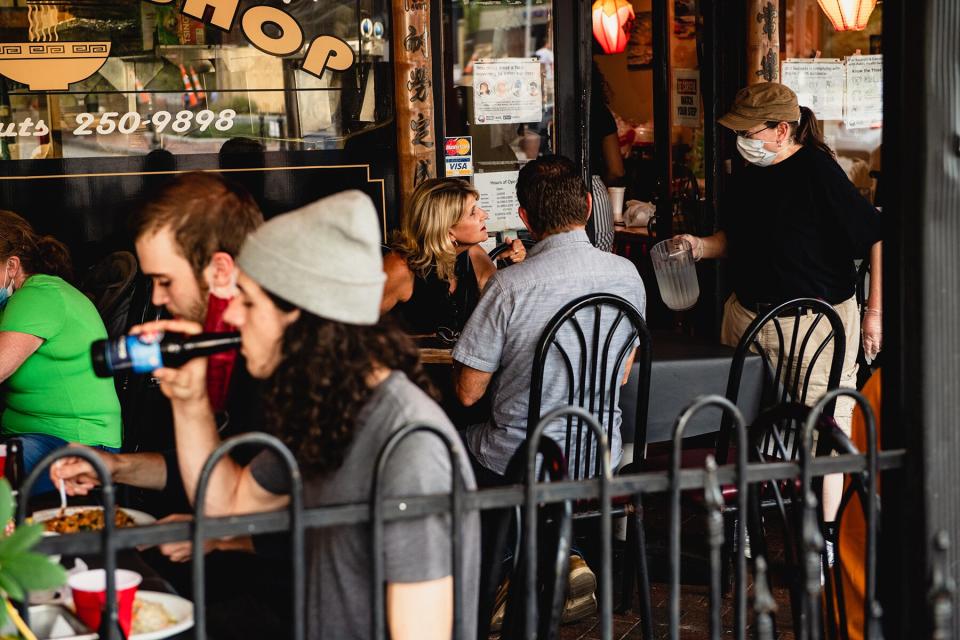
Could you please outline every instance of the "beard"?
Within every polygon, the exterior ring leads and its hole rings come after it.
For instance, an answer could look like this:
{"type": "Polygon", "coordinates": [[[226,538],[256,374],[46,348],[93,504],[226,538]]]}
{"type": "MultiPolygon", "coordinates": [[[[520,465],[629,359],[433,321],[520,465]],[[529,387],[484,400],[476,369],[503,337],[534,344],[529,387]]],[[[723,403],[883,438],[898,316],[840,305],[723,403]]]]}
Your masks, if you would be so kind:
{"type": "Polygon", "coordinates": [[[199,323],[200,325],[205,324],[208,307],[209,287],[202,277],[198,282],[199,288],[199,294],[196,300],[191,304],[189,308],[185,310],[185,315],[184,319],[199,323]]]}

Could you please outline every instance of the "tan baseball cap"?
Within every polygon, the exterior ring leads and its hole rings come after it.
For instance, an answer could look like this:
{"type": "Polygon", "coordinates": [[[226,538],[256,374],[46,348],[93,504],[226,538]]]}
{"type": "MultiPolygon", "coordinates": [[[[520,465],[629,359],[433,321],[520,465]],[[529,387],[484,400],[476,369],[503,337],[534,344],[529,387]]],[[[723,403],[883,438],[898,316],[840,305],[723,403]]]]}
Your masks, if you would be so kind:
{"type": "Polygon", "coordinates": [[[733,130],[747,130],[768,121],[787,122],[798,122],[801,116],[796,94],[788,87],[779,83],[766,82],[752,85],[739,91],[729,112],[718,120],[719,124],[733,130]]]}

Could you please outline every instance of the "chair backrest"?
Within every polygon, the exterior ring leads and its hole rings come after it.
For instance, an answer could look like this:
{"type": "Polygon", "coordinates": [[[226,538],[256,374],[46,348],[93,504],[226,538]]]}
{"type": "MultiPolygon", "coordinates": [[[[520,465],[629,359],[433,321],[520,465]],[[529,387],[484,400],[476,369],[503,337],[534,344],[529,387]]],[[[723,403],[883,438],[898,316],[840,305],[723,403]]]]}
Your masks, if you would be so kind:
{"type": "MultiPolygon", "coordinates": [[[[827,369],[827,391],[838,388],[842,371],[846,340],[843,324],[837,311],[825,301],[809,298],[800,298],[783,303],[756,317],[742,335],[734,353],[729,374],[726,396],[733,403],[737,404],[745,359],[750,352],[760,354],[764,364],[764,389],[761,398],[761,409],[789,402],[811,404],[820,398],[808,398],[811,377],[815,370],[827,369]],[[825,354],[832,344],[832,355],[828,358],[825,354]]],[[[718,464],[725,464],[730,441],[731,423],[728,415],[723,415],[717,440],[716,457],[718,464]]],[[[832,402],[824,413],[832,417],[834,408],[832,402]]]]}
{"type": "Polygon", "coordinates": [[[104,323],[110,338],[125,334],[132,300],[137,286],[138,264],[135,255],[126,251],[119,251],[110,254],[90,268],[84,276],[79,287],[93,302],[104,323]]]}
{"type": "MultiPolygon", "coordinates": [[[[536,426],[543,414],[555,407],[541,407],[545,368],[550,358],[561,371],[547,382],[566,391],[565,405],[582,408],[596,417],[612,446],[615,421],[624,366],[633,348],[638,347],[634,362],[639,368],[636,413],[634,451],[642,452],[645,445],[651,362],[651,337],[641,314],[630,302],[616,295],[599,293],[581,297],[569,303],[559,310],[545,327],[537,344],[533,364],[528,415],[528,433],[536,426]]],[[[594,453],[595,439],[581,419],[567,414],[565,435],[562,445],[563,454],[569,465],[569,475],[574,479],[593,477],[600,474],[601,458],[594,453]]]]}

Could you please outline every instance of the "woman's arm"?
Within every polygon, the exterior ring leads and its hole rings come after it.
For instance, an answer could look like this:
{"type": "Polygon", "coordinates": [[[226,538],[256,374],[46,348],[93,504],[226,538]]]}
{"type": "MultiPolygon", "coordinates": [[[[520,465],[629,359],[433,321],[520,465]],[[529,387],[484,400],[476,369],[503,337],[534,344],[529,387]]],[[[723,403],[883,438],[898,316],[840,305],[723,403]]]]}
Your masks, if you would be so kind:
{"type": "Polygon", "coordinates": [[[687,234],[681,234],[679,237],[686,240],[691,244],[693,251],[693,256],[695,260],[726,257],[727,253],[727,239],[725,231],[719,231],[710,236],[704,237],[699,237],[687,234]]]}
{"type": "Polygon", "coordinates": [[[480,245],[475,245],[468,249],[470,258],[480,291],[482,291],[490,277],[497,272],[496,266],[489,256],[480,245]]]}
{"type": "Polygon", "coordinates": [[[403,257],[391,251],[384,259],[384,271],[387,277],[380,311],[381,315],[388,313],[397,303],[409,301],[413,293],[414,276],[403,257]]]}
{"type": "MultiPolygon", "coordinates": [[[[201,471],[208,458],[219,445],[220,440],[206,387],[207,358],[195,358],[178,369],[162,368],[153,372],[165,396],[170,399],[173,414],[178,462],[186,495],[193,501],[201,471]]],[[[225,456],[217,465],[212,473],[205,497],[205,511],[208,515],[217,516],[275,510],[287,504],[287,496],[270,493],[257,483],[249,467],[241,467],[229,456],[225,456]]],[[[202,333],[202,326],[196,323],[179,320],[153,322],[136,328],[135,332],[158,331],[170,331],[193,335],[202,333]]]]}
{"type": "Polygon", "coordinates": [[[604,160],[605,171],[602,177],[605,184],[609,186],[614,184],[619,180],[624,177],[625,171],[622,157],[620,153],[619,138],[615,132],[603,137],[602,144],[602,152],[604,160]]]}
{"type": "Polygon", "coordinates": [[[440,579],[413,583],[388,583],[386,597],[387,618],[390,637],[394,640],[449,640],[452,632],[453,610],[453,580],[451,575],[440,579]]]}
{"type": "Polygon", "coordinates": [[[870,282],[869,291],[863,312],[863,319],[861,327],[861,338],[865,359],[869,365],[882,348],[882,242],[877,242],[872,246],[870,254],[870,282]]]}
{"type": "Polygon", "coordinates": [[[43,343],[43,339],[33,335],[12,331],[0,331],[0,382],[6,381],[43,343]]]}

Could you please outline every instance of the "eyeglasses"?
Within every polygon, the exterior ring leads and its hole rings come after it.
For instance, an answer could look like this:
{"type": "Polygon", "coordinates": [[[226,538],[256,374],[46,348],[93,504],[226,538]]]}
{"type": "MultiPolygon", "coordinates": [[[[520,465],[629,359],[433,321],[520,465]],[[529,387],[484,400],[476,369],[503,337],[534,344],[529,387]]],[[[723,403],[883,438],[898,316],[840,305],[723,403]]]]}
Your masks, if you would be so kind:
{"type": "Polygon", "coordinates": [[[748,139],[752,139],[756,135],[766,130],[774,128],[769,126],[766,126],[761,129],[756,131],[751,132],[747,130],[735,130],[736,135],[748,139]]]}

